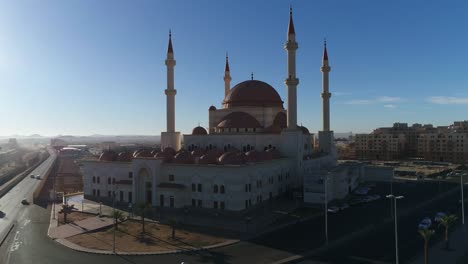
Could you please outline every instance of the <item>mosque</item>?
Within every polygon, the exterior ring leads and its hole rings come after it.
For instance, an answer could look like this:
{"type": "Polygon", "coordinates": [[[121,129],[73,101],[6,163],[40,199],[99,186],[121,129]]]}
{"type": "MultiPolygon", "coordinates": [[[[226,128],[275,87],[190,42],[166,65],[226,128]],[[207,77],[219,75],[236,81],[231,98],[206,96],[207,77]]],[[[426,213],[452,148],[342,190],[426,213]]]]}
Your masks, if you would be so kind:
{"type": "MultiPolygon", "coordinates": [[[[305,127],[297,125],[297,92],[299,81],[296,75],[296,51],[298,47],[291,9],[285,47],[287,55],[287,73],[284,82],[287,90],[286,109],[282,100],[275,88],[264,82],[252,79],[241,82],[232,87],[228,57],[226,56],[224,76],[224,100],[219,108],[212,105],[208,109],[208,128],[198,126],[194,128],[191,134],[183,135],[175,129],[175,98],[177,91],[174,85],[174,70],[176,63],[170,33],[166,60],[167,72],[167,88],[165,92],[167,100],[167,130],[161,134],[161,149],[117,153],[111,150],[103,152],[98,160],[85,160],[80,163],[84,178],[84,191],[86,199],[97,200],[110,199],[114,196],[119,202],[132,204],[146,203],[156,207],[184,208],[189,207],[209,208],[215,210],[242,211],[294,190],[304,191],[304,198],[311,189],[304,186],[304,182],[315,184],[324,170],[329,171],[336,166],[336,153],[333,142],[333,132],[330,128],[329,89],[329,67],[326,43],[324,47],[321,71],[323,75],[323,90],[321,94],[323,105],[323,130],[318,132],[318,147],[314,146],[314,135],[305,127]]],[[[347,193],[352,189],[346,183],[343,189],[347,193]]]]}

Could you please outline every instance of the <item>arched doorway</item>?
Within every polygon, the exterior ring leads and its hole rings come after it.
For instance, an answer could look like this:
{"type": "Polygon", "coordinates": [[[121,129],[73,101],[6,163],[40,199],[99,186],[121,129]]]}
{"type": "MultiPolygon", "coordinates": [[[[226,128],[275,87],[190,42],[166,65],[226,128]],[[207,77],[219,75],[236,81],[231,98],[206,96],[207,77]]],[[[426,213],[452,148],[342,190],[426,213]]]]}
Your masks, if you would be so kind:
{"type": "Polygon", "coordinates": [[[136,195],[137,201],[135,202],[140,203],[151,204],[152,202],[152,178],[149,172],[146,168],[141,168],[138,172],[136,179],[137,191],[136,195]]]}

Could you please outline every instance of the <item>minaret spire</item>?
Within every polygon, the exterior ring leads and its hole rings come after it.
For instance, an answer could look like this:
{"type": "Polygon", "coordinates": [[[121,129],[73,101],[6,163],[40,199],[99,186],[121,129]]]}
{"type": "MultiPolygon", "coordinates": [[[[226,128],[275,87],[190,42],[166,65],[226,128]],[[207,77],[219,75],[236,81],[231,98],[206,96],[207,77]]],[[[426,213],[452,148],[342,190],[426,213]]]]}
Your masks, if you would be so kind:
{"type": "Polygon", "coordinates": [[[298,44],[295,37],[296,36],[293,21],[292,11],[292,7],[290,7],[290,13],[287,40],[284,47],[287,52],[287,77],[284,82],[287,88],[287,128],[293,130],[297,128],[297,85],[299,84],[299,80],[296,76],[296,51],[298,48],[298,44]]]}
{"type": "Polygon", "coordinates": [[[166,53],[170,53],[173,54],[172,38],[172,34],[170,29],[169,31],[169,39],[168,48],[168,52],[166,53]]]}
{"type": "Polygon", "coordinates": [[[226,51],[225,73],[224,71],[224,81],[225,85],[224,88],[225,94],[224,92],[225,99],[228,94],[229,94],[230,90],[230,84],[231,80],[229,63],[228,53],[226,51]]]}

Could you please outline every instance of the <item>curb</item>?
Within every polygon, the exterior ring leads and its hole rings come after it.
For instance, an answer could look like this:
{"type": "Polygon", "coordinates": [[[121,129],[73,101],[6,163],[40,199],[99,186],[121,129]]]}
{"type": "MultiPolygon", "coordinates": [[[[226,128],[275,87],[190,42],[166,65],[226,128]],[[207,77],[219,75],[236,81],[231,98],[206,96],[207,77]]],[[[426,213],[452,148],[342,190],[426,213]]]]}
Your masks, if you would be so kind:
{"type": "Polygon", "coordinates": [[[7,232],[6,233],[3,237],[0,243],[0,248],[6,240],[13,228],[15,227],[15,223],[11,223],[10,227],[9,227],[7,232]]]}
{"type": "Polygon", "coordinates": [[[156,255],[160,255],[182,253],[193,252],[212,249],[219,248],[235,244],[240,242],[242,240],[228,240],[224,242],[220,243],[199,248],[188,249],[182,250],[173,250],[153,252],[131,252],[119,251],[115,253],[111,251],[102,250],[98,250],[86,248],[76,244],[70,241],[65,238],[61,238],[55,239],[50,236],[50,232],[52,228],[58,227],[58,222],[57,218],[53,220],[53,210],[51,210],[50,222],[47,234],[49,238],[62,245],[76,251],[93,254],[110,255],[120,255],[133,256],[156,255]]]}
{"type": "Polygon", "coordinates": [[[189,249],[183,250],[173,250],[154,252],[132,252],[118,251],[114,254],[112,251],[102,250],[98,250],[86,248],[69,241],[66,239],[55,239],[56,242],[64,246],[76,251],[93,254],[106,255],[114,255],[135,256],[158,255],[163,255],[181,253],[196,252],[211,249],[220,248],[226,246],[235,244],[241,241],[239,240],[229,240],[221,243],[200,248],[189,249]]]}

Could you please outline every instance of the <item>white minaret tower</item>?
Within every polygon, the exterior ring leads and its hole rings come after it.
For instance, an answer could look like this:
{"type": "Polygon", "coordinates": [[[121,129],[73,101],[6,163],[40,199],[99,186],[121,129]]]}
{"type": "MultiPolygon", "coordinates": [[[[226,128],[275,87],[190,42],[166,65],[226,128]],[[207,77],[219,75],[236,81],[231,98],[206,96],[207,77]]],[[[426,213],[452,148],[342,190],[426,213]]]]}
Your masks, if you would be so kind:
{"type": "Polygon", "coordinates": [[[165,63],[167,67],[167,88],[165,92],[167,100],[166,102],[167,126],[167,131],[162,133],[161,138],[161,149],[164,150],[164,148],[169,147],[174,148],[176,151],[180,149],[181,146],[180,141],[180,132],[175,132],[175,96],[177,92],[174,88],[174,69],[176,62],[174,59],[174,54],[172,44],[172,38],[171,31],[169,31],[169,41],[168,46],[167,57],[165,63]]]}
{"type": "Polygon", "coordinates": [[[323,78],[322,86],[323,88],[321,96],[322,96],[323,118],[323,130],[319,132],[319,148],[322,152],[331,153],[333,145],[333,131],[330,130],[330,100],[331,94],[329,91],[329,73],[331,69],[329,65],[327,50],[326,43],[326,39],[324,42],[324,49],[321,70],[323,78]]]}
{"type": "Polygon", "coordinates": [[[292,14],[292,6],[290,9],[290,16],[287,37],[287,41],[284,47],[287,52],[287,77],[284,82],[287,87],[287,129],[293,130],[297,128],[297,85],[299,84],[299,80],[296,76],[296,51],[298,48],[298,43],[296,42],[296,38],[292,14]]]}
{"type": "Polygon", "coordinates": [[[331,94],[329,91],[329,73],[331,69],[328,63],[328,58],[326,44],[326,39],[324,42],[324,50],[321,71],[323,76],[323,80],[322,85],[323,88],[321,96],[322,96],[323,112],[323,131],[330,131],[330,108],[329,106],[331,94]]]}
{"type": "Polygon", "coordinates": [[[224,88],[225,94],[224,92],[225,99],[228,94],[229,94],[230,90],[230,83],[232,79],[230,75],[230,70],[228,58],[228,54],[226,52],[226,61],[225,65],[224,80],[225,85],[224,88]]]}

